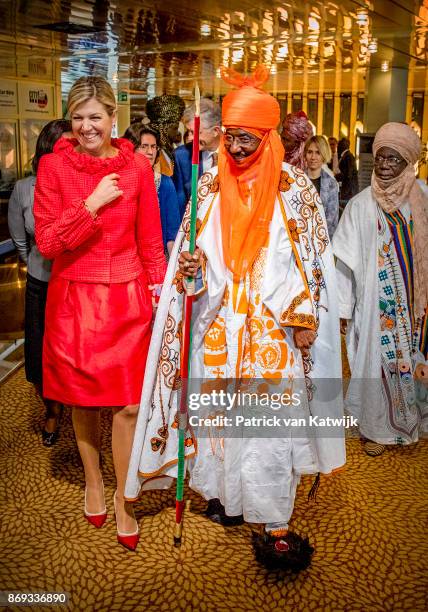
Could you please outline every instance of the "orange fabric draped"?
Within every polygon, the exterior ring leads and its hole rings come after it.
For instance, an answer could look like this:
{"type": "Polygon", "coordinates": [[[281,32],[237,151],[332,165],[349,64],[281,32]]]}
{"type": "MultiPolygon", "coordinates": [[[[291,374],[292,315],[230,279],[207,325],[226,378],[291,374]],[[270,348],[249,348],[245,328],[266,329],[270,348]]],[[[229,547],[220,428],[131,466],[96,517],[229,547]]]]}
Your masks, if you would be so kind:
{"type": "Polygon", "coordinates": [[[252,77],[244,77],[232,70],[226,69],[222,71],[223,78],[230,83],[239,85],[239,89],[229,92],[224,98],[222,108],[222,122],[225,128],[239,128],[253,134],[262,140],[255,152],[247,158],[243,164],[237,165],[227,152],[222,140],[219,152],[219,177],[222,238],[224,262],[233,274],[235,281],[239,281],[251,267],[261,247],[265,245],[267,240],[280,178],[284,149],[276,129],[280,119],[279,105],[275,98],[258,88],[268,78],[268,70],[263,66],[259,66],[252,77]]]}

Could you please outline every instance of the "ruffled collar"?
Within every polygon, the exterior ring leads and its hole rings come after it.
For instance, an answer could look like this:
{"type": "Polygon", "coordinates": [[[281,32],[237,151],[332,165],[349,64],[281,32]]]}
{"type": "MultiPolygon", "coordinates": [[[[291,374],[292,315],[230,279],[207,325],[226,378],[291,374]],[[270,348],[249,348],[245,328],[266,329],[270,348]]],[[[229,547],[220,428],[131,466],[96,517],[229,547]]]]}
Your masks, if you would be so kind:
{"type": "Polygon", "coordinates": [[[111,140],[111,145],[118,150],[118,154],[114,157],[104,158],[95,157],[85,153],[80,153],[75,150],[79,142],[75,139],[60,138],[56,143],[54,147],[54,152],[64,158],[77,170],[90,174],[105,173],[111,173],[119,170],[130,163],[134,157],[134,147],[128,140],[121,138],[111,140]]]}

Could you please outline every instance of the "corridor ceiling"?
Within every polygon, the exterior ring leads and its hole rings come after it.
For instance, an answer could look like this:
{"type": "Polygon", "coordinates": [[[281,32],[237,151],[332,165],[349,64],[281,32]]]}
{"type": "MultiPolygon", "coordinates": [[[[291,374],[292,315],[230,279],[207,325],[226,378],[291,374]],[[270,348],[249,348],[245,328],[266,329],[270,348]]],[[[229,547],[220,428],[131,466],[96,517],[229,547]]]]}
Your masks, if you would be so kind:
{"type": "Polygon", "coordinates": [[[266,63],[279,83],[286,80],[288,74],[305,75],[310,90],[311,79],[316,79],[321,71],[364,75],[368,66],[409,67],[421,73],[425,82],[427,53],[428,0],[310,1],[282,2],[275,0],[166,0],[159,1],[99,0],[0,0],[0,70],[4,70],[13,57],[51,58],[60,61],[62,85],[65,91],[78,76],[89,74],[104,74],[120,89],[139,91],[187,91],[195,78],[215,81],[220,64],[230,65],[241,71],[251,71],[259,61],[266,63]]]}

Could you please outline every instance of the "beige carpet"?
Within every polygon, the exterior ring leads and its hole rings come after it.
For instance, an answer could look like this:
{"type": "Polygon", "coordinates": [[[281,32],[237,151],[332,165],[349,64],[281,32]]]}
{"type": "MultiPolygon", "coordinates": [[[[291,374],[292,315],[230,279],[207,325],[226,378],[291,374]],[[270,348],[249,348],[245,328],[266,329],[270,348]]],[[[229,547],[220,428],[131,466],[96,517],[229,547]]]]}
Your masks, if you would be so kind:
{"type": "Polygon", "coordinates": [[[136,554],[128,552],[117,544],[112,509],[113,482],[111,456],[108,446],[109,414],[104,414],[104,477],[107,489],[109,518],[102,530],[96,530],[83,519],[83,478],[68,411],[64,417],[60,440],[52,450],[45,449],[40,442],[40,427],[43,420],[43,408],[21,370],[1,388],[0,439],[2,485],[1,490],[1,550],[0,589],[67,591],[72,599],[67,609],[88,611],[131,610],[263,611],[267,610],[372,612],[428,610],[428,549],[427,536],[428,442],[424,441],[413,447],[390,449],[379,458],[371,459],[364,455],[357,439],[348,440],[348,462],[345,470],[332,478],[323,479],[316,503],[306,501],[312,478],[305,478],[300,487],[293,520],[294,531],[308,535],[316,548],[311,568],[297,576],[270,576],[254,562],[251,546],[251,532],[248,526],[225,529],[206,520],[202,513],[206,505],[196,494],[186,492],[192,506],[187,513],[182,548],[176,550],[172,544],[174,517],[174,491],[149,493],[136,507],[143,536],[136,554]]]}

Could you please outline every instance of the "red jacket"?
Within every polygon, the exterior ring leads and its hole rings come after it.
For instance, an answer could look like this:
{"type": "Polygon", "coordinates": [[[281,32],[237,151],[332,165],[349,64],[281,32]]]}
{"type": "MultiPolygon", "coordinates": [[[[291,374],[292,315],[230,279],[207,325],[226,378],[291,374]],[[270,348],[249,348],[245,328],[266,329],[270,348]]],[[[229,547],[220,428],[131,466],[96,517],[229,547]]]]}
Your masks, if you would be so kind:
{"type": "Polygon", "coordinates": [[[77,141],[62,138],[56,143],[53,153],[44,155],[39,162],[35,191],[34,210],[36,243],[42,255],[48,259],[53,259],[52,278],[58,276],[79,282],[112,283],[125,282],[136,278],[145,270],[149,284],[162,283],[166,268],[166,262],[163,249],[160,215],[153,173],[148,161],[143,155],[135,155],[131,143],[123,139],[112,140],[112,144],[120,151],[113,158],[99,158],[75,152],[77,141]],[[83,203],[104,176],[114,172],[120,175],[118,186],[124,194],[100,209],[95,220],[83,203]]]}

